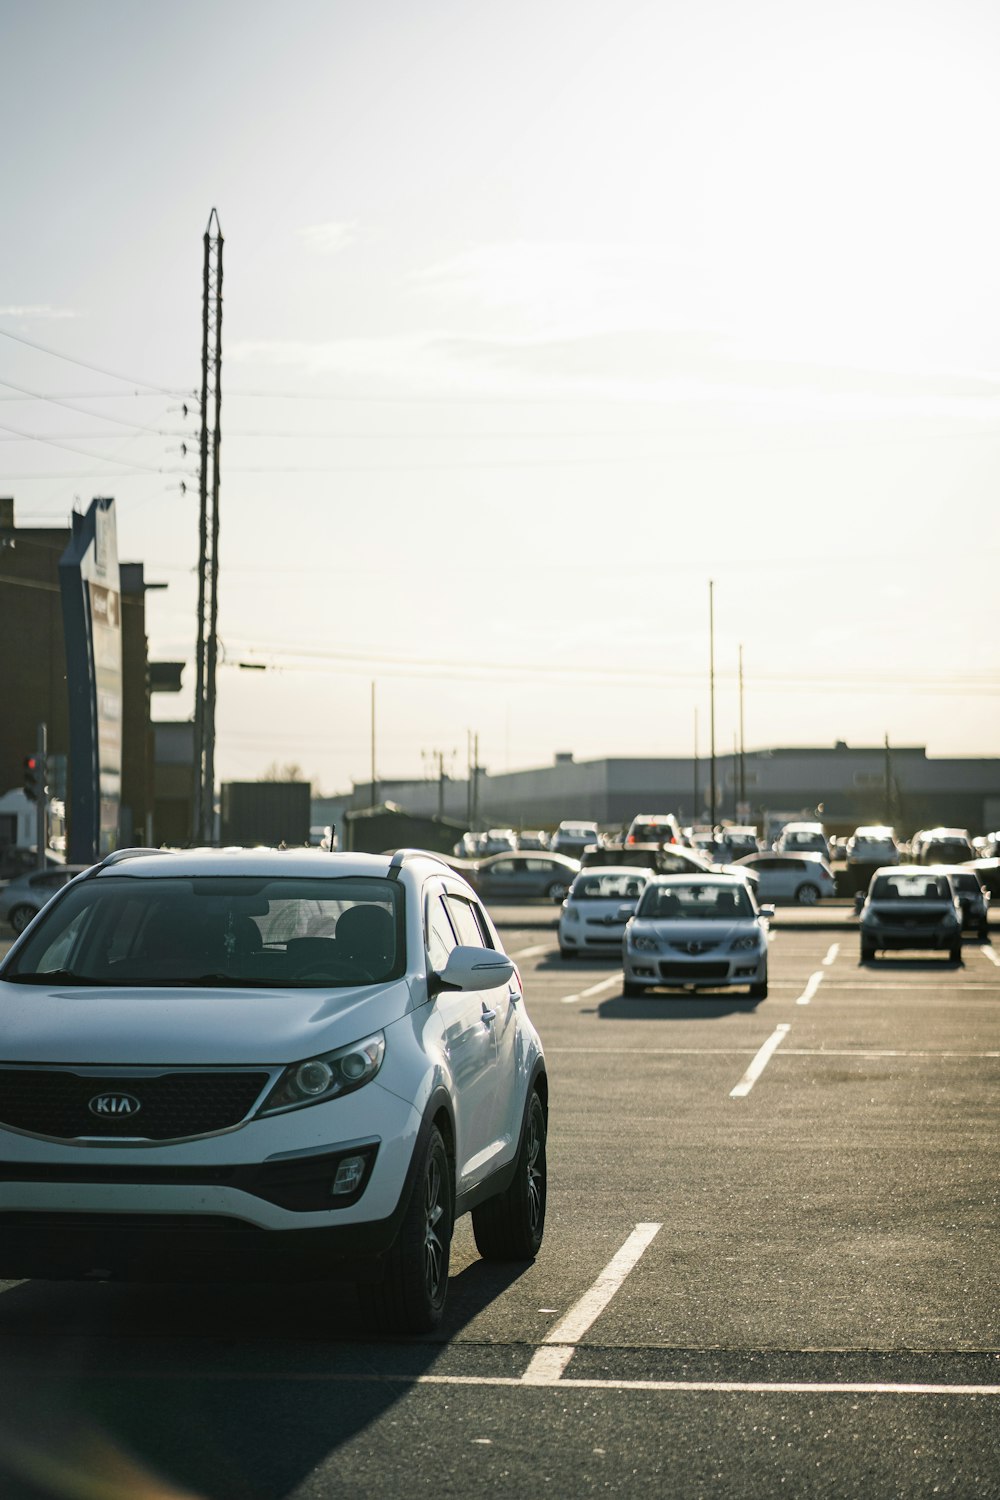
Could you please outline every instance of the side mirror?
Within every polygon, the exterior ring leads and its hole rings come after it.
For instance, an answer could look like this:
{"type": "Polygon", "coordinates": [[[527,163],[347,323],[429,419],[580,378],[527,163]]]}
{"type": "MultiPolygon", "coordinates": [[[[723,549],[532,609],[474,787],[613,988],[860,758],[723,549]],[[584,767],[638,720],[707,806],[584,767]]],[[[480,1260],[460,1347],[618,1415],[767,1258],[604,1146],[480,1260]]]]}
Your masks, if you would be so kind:
{"type": "Polygon", "coordinates": [[[775,906],[772,904],[766,904],[759,907],[759,911],[761,916],[768,920],[775,918],[775,906]]]}
{"type": "Polygon", "coordinates": [[[432,997],[443,990],[460,991],[487,990],[510,982],[515,972],[514,964],[506,955],[495,950],[471,946],[458,946],[452,950],[443,969],[430,974],[428,984],[432,997]]]}
{"type": "Polygon", "coordinates": [[[859,915],[866,899],[866,894],[863,890],[855,893],[854,904],[854,911],[855,915],[859,915]]]}

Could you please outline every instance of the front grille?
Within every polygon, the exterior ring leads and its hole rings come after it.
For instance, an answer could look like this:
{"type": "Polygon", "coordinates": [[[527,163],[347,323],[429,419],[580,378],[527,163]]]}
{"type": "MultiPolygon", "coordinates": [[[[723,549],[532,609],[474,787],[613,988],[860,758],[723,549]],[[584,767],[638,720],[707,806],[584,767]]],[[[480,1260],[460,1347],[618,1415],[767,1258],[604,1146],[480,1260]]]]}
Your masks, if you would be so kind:
{"type": "Polygon", "coordinates": [[[885,922],[892,927],[905,929],[910,928],[915,929],[941,926],[945,919],[943,913],[939,911],[923,912],[908,912],[886,911],[881,914],[885,922]]]}
{"type": "Polygon", "coordinates": [[[729,964],[726,962],[693,960],[684,964],[667,960],[659,964],[661,977],[674,980],[721,979],[729,977],[729,964]]]}
{"type": "Polygon", "coordinates": [[[89,1138],[168,1140],[203,1135],[235,1126],[245,1118],[270,1078],[268,1072],[172,1072],[155,1075],[82,1076],[63,1069],[0,1069],[0,1123],[25,1132],[61,1139],[89,1138]],[[88,1106],[101,1095],[128,1095],[141,1106],[130,1114],[95,1114],[88,1106]]]}
{"type": "Polygon", "coordinates": [[[686,941],[671,942],[669,946],[676,951],[694,955],[712,952],[720,947],[720,942],[690,940],[686,941]]]}

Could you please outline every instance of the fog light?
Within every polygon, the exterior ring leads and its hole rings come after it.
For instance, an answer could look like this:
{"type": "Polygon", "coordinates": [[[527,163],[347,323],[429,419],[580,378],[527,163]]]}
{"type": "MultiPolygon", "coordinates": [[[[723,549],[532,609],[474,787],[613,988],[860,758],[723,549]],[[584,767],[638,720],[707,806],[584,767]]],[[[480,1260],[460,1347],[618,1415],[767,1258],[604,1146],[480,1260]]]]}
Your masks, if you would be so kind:
{"type": "Polygon", "coordinates": [[[365,1157],[358,1155],[345,1158],[339,1163],[332,1188],[332,1195],[336,1196],[347,1195],[354,1192],[361,1183],[364,1176],[366,1164],[365,1157]]]}

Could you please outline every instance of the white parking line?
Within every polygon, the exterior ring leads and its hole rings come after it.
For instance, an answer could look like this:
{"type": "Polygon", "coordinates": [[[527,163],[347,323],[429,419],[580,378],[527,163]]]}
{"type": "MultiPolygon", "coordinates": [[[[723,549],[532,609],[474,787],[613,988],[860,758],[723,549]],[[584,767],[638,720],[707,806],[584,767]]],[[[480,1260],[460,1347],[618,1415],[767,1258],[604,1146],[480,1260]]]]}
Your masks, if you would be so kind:
{"type": "MultiPolygon", "coordinates": [[[[390,1380],[407,1384],[475,1385],[556,1387],[561,1390],[574,1389],[675,1392],[793,1394],[935,1396],[1000,1396],[1000,1385],[929,1384],[882,1382],[760,1382],[625,1380],[561,1378],[557,1376],[534,1378],[431,1375],[407,1376],[389,1376],[365,1372],[353,1377],[328,1377],[374,1381],[390,1380]]],[[[327,1379],[321,1371],[311,1378],[327,1379]]]]}
{"type": "Polygon", "coordinates": [[[822,962],[825,967],[831,966],[835,961],[839,953],[840,947],[839,943],[835,942],[830,947],[822,962]]]}
{"type": "Polygon", "coordinates": [[[980,951],[991,963],[1000,968],[1000,960],[991,945],[985,944],[980,946],[980,951]]]}
{"type": "MultiPolygon", "coordinates": [[[[282,1381],[303,1384],[366,1384],[519,1387],[621,1391],[785,1394],[826,1395],[971,1396],[1000,1396],[1000,1384],[969,1384],[885,1382],[687,1381],[558,1377],[554,1376],[527,1380],[523,1377],[397,1373],[367,1368],[356,1371],[333,1371],[321,1369],[281,1372],[282,1381]]],[[[273,1370],[199,1370],[193,1375],[187,1370],[143,1370],[111,1372],[116,1379],[126,1375],[129,1380],[246,1383],[272,1382],[275,1378],[273,1370]]],[[[76,1379],[108,1379],[109,1371],[90,1372],[77,1370],[76,1379]]]]}
{"type": "Polygon", "coordinates": [[[581,992],[561,997],[564,1004],[570,1004],[582,999],[591,997],[605,989],[622,985],[623,973],[618,972],[581,992]]]}
{"type": "Polygon", "coordinates": [[[507,955],[509,957],[515,960],[537,956],[550,951],[553,946],[548,943],[544,944],[538,944],[518,950],[507,955]]]}
{"type": "MultiPolygon", "coordinates": [[[[854,1049],[796,1048],[786,1047],[784,1056],[824,1058],[920,1058],[986,1060],[1000,1058],[1000,1050],[980,1051],[876,1049],[854,1049]]],[[[615,1057],[635,1056],[639,1057],[660,1056],[739,1056],[749,1049],[736,1047],[724,1048],[627,1048],[615,1047],[614,1052],[615,1057]]],[[[608,1047],[580,1047],[546,1046],[546,1054],[586,1054],[608,1056],[608,1047]]]]}
{"type": "Polygon", "coordinates": [[[795,1002],[799,1005],[808,1005],[814,996],[819,986],[825,977],[822,971],[816,971],[810,976],[805,989],[795,1002]]]}
{"type": "Polygon", "coordinates": [[[548,1334],[541,1347],[537,1349],[522,1377],[524,1384],[549,1384],[557,1382],[573,1354],[574,1348],[608,1304],[661,1228],[660,1223],[640,1223],[598,1277],[594,1284],[569,1310],[548,1334]]]}
{"type": "Polygon", "coordinates": [[[774,1032],[759,1050],[754,1059],[741,1080],[730,1093],[730,1097],[737,1098],[748,1095],[773,1054],[790,1029],[790,1025],[786,1023],[777,1026],[774,1032]]]}

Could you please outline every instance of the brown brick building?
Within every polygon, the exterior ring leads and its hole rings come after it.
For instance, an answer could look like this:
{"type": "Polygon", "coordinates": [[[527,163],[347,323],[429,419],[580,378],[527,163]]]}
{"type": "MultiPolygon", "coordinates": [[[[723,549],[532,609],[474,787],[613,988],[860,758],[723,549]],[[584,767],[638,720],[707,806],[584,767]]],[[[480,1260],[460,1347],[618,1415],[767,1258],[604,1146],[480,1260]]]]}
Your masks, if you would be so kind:
{"type": "MultiPolygon", "coordinates": [[[[68,704],[64,629],[58,565],[71,536],[69,527],[17,527],[12,498],[0,498],[0,781],[0,793],[22,786],[23,757],[35,749],[38,723],[47,724],[49,754],[66,756],[69,748],[68,704]]],[[[142,563],[121,563],[123,700],[120,845],[160,841],[154,823],[154,742],[150,716],[150,673],[145,623],[146,582],[142,563]]]]}

